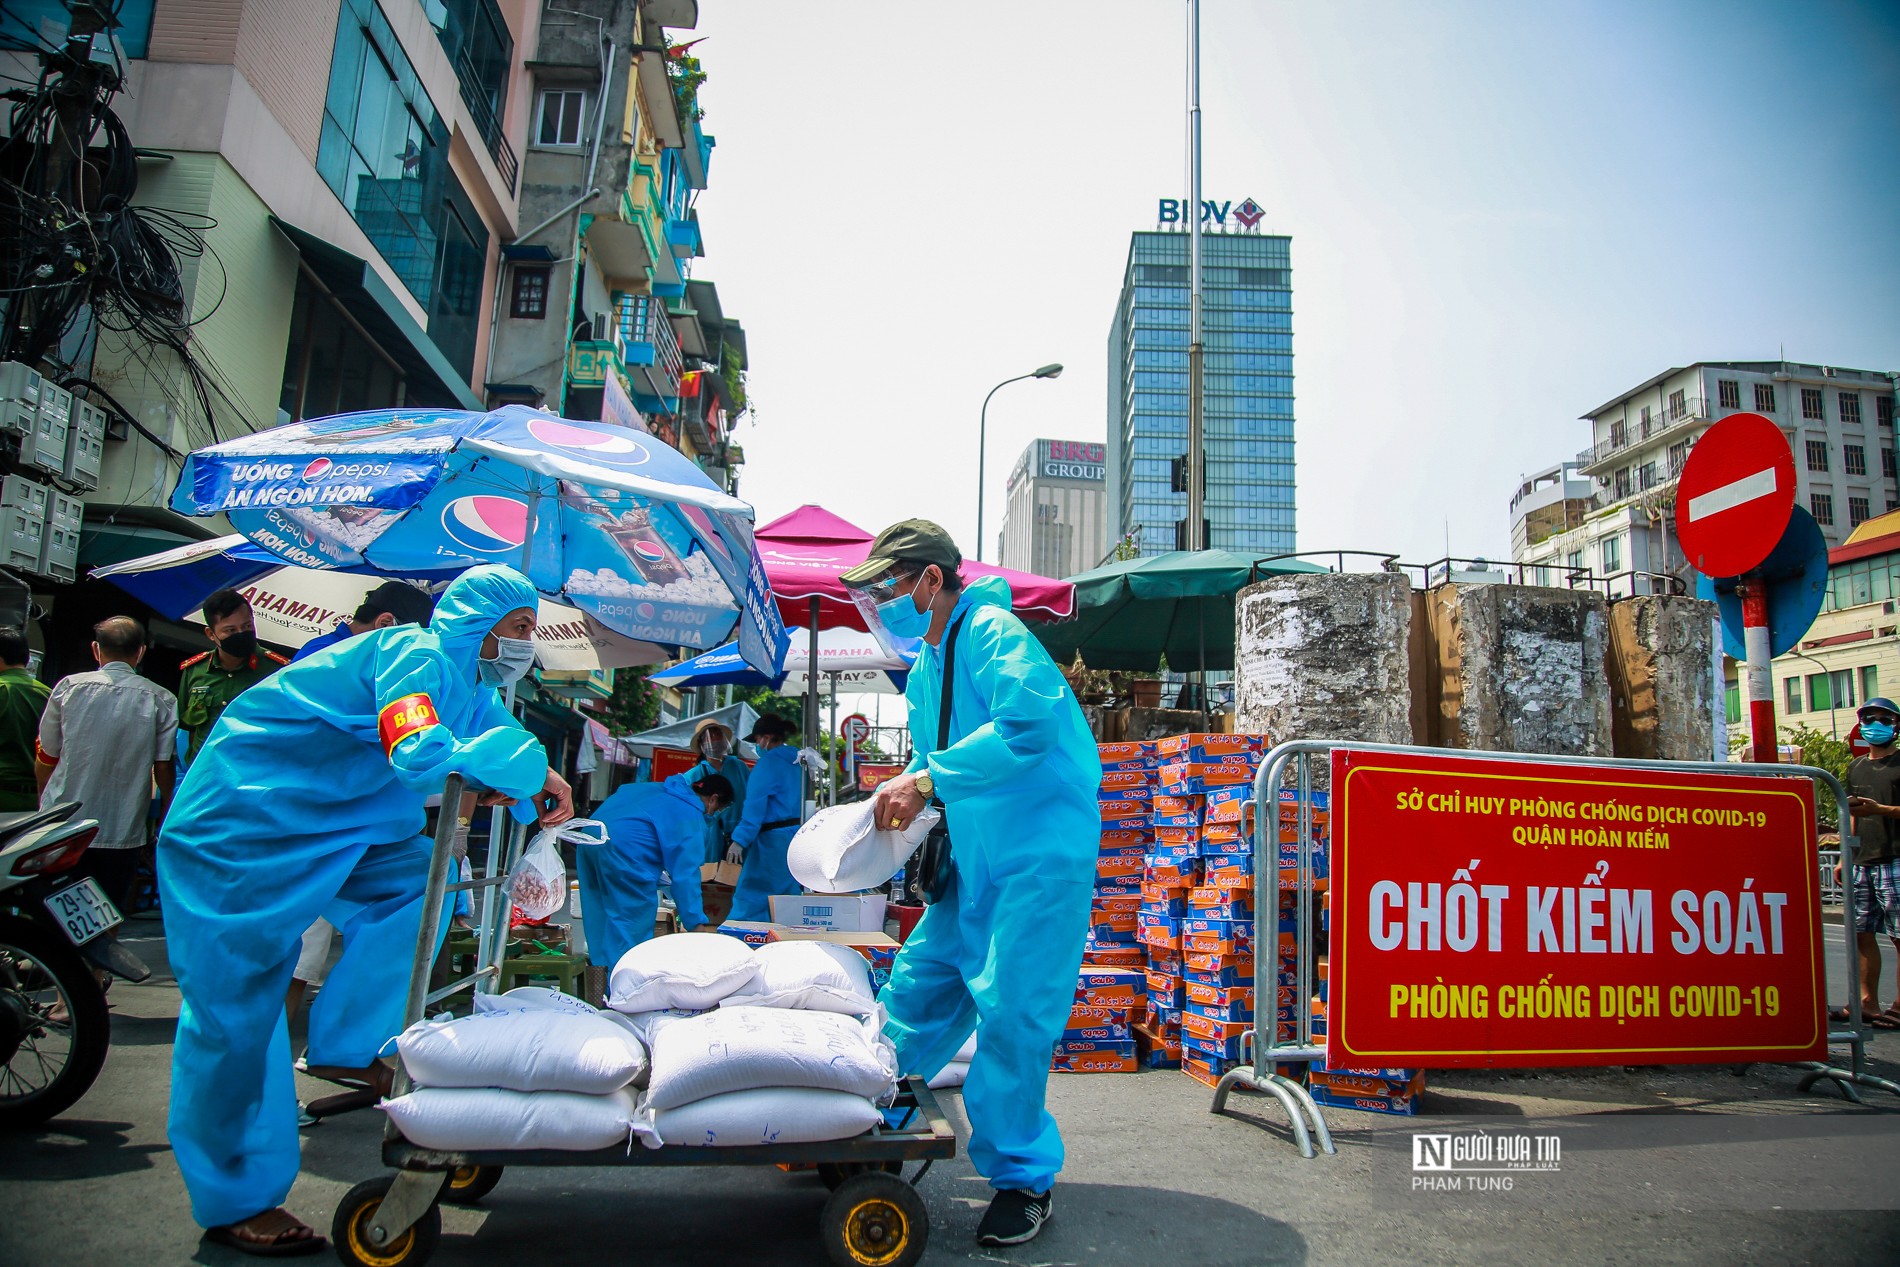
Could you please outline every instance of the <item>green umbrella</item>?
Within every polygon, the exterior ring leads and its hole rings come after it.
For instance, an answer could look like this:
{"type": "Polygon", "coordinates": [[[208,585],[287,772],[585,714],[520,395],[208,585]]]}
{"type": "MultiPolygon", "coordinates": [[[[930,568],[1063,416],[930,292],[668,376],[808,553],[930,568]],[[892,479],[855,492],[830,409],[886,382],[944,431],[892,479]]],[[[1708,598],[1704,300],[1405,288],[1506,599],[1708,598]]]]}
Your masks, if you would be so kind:
{"type": "Polygon", "coordinates": [[[1269,574],[1329,571],[1325,567],[1287,558],[1260,563],[1254,555],[1214,549],[1117,561],[1067,579],[1075,586],[1075,619],[1031,627],[1059,663],[1070,664],[1078,651],[1090,669],[1156,671],[1164,654],[1170,671],[1232,670],[1235,663],[1235,595],[1249,583],[1269,574]]]}

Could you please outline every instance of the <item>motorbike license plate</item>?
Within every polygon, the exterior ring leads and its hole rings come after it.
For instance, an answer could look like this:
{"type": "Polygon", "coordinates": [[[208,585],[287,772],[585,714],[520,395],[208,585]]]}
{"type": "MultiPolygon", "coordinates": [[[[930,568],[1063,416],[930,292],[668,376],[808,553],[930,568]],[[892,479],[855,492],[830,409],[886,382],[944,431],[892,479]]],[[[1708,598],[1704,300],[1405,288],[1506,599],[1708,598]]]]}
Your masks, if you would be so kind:
{"type": "Polygon", "coordinates": [[[83,945],[123,922],[123,917],[93,878],[86,877],[45,899],[44,905],[64,929],[72,944],[83,945]]]}

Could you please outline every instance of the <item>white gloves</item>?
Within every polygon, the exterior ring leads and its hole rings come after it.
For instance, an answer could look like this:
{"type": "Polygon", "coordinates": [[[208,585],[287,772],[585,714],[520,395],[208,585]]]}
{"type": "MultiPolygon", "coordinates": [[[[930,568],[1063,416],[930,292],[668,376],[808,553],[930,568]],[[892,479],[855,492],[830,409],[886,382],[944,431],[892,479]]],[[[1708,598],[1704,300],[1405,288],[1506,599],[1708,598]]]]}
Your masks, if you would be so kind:
{"type": "Polygon", "coordinates": [[[736,843],[730,843],[724,857],[726,862],[735,865],[742,863],[745,851],[743,846],[736,843]]]}
{"type": "Polygon", "coordinates": [[[809,747],[800,748],[797,761],[806,766],[815,776],[826,772],[826,764],[823,757],[816,749],[809,747]]]}

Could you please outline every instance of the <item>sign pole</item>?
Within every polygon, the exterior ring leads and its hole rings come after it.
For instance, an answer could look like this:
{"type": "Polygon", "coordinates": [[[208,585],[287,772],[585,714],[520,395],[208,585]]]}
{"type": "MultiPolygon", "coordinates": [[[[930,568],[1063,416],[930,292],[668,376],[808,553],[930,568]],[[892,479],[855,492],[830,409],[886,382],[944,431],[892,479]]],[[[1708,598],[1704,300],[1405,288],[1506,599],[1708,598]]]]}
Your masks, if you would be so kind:
{"type": "Polygon", "coordinates": [[[1758,763],[1775,764],[1779,759],[1775,732],[1776,720],[1772,683],[1767,587],[1760,571],[1749,572],[1738,589],[1742,600],[1745,661],[1744,671],[1751,729],[1753,760],[1758,763]]]}

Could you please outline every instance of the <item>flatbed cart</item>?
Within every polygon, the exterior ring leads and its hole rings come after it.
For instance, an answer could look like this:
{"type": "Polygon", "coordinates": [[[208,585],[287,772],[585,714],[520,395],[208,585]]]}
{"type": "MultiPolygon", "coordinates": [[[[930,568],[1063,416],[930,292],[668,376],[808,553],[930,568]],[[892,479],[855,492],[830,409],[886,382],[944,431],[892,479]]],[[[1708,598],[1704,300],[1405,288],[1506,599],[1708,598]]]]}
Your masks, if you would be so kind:
{"type": "MultiPolygon", "coordinates": [[[[434,1253],[441,1232],[440,1202],[472,1206],[494,1189],[507,1167],[815,1166],[831,1191],[819,1227],[830,1260],[842,1267],[909,1267],[922,1259],[929,1236],[928,1210],[915,1189],[935,1161],[955,1157],[957,1137],[922,1079],[903,1079],[894,1106],[901,1121],[849,1139],[798,1144],[727,1147],[664,1146],[651,1149],[637,1142],[596,1151],[514,1150],[455,1152],[421,1148],[402,1138],[392,1119],[385,1126],[383,1161],[397,1172],[358,1183],[341,1200],[331,1224],[336,1257],[348,1267],[420,1267],[434,1253]],[[902,1175],[905,1162],[922,1163],[907,1181],[902,1175]]],[[[404,1026],[420,1021],[431,1005],[465,988],[492,991],[504,950],[511,904],[496,890],[477,912],[481,923],[475,972],[432,993],[428,989],[436,939],[421,937],[411,976],[404,1026]]],[[[455,814],[443,813],[436,829],[421,928],[438,928],[447,891],[493,888],[504,883],[521,844],[521,832],[510,832],[507,850],[491,849],[485,875],[467,883],[448,885],[455,814]]],[[[444,794],[444,806],[459,805],[464,780],[452,775],[444,794]]],[[[413,1084],[400,1066],[391,1095],[404,1095],[413,1084]]]]}

